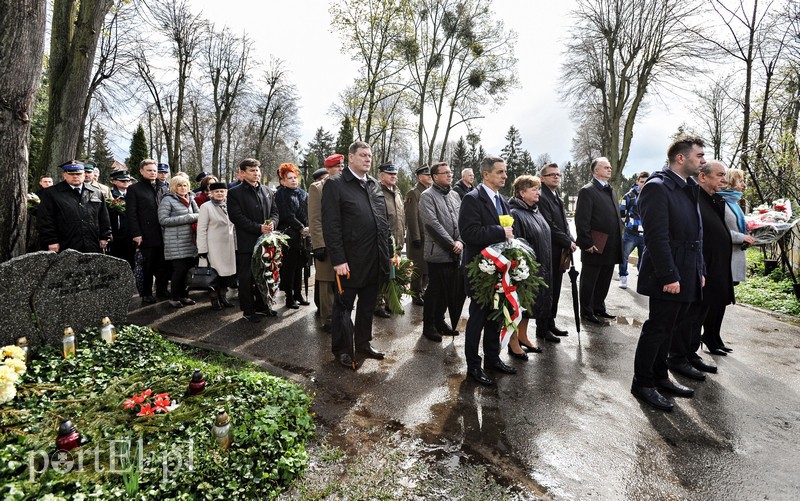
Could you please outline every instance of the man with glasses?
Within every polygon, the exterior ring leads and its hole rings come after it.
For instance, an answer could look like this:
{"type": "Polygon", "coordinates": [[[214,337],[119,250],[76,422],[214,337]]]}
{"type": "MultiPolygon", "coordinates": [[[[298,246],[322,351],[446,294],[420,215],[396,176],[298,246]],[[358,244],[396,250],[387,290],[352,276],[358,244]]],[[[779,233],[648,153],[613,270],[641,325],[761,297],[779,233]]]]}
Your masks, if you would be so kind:
{"type": "MultiPolygon", "coordinates": [[[[392,236],[394,248],[390,249],[391,255],[402,250],[405,242],[405,214],[402,195],[397,187],[398,171],[397,167],[391,163],[386,163],[379,166],[379,178],[381,189],[383,193],[386,205],[390,234],[392,236]]],[[[391,317],[391,313],[387,307],[385,295],[379,294],[374,312],[376,316],[387,318],[391,317]]]]}
{"type": "Polygon", "coordinates": [[[539,336],[550,342],[560,342],[558,336],[567,336],[567,331],[556,328],[555,321],[557,314],[563,276],[568,266],[564,266],[560,263],[567,263],[569,257],[577,248],[575,241],[570,233],[562,200],[558,190],[561,180],[561,175],[557,163],[549,163],[542,168],[539,174],[543,184],[538,206],[551,231],[551,254],[552,300],[551,313],[547,331],[539,336]]]}
{"type": "Polygon", "coordinates": [[[87,253],[99,253],[104,252],[112,234],[105,199],[100,191],[90,185],[84,183],[84,165],[72,159],[58,167],[63,170],[63,181],[42,192],[37,221],[40,241],[42,247],[54,252],[58,252],[69,249],[87,253]]]}
{"type": "Polygon", "coordinates": [[[461,202],[460,196],[451,188],[452,172],[447,162],[439,162],[432,165],[430,169],[433,184],[420,196],[420,214],[425,237],[424,258],[429,272],[429,282],[423,312],[423,336],[435,342],[442,342],[442,335],[453,336],[460,334],[456,329],[466,297],[463,284],[463,277],[459,269],[459,262],[463,249],[458,226],[458,218],[461,202]],[[450,312],[450,326],[445,321],[444,314],[446,309],[450,312]]]}

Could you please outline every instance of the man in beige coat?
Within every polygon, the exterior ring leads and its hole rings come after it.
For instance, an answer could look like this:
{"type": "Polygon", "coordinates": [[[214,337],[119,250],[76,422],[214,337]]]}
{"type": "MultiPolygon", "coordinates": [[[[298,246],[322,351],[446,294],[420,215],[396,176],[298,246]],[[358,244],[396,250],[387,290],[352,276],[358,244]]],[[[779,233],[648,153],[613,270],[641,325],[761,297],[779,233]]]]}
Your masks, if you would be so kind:
{"type": "MultiPolygon", "coordinates": [[[[386,163],[379,166],[380,176],[379,180],[386,204],[387,213],[387,217],[393,241],[394,248],[389,251],[393,255],[395,251],[400,252],[404,245],[405,241],[405,214],[403,200],[397,185],[397,180],[398,170],[396,166],[390,163],[386,163]]],[[[387,307],[385,295],[379,293],[374,314],[383,318],[389,318],[391,313],[387,307]]]]}
{"type": "Polygon", "coordinates": [[[424,257],[424,233],[419,208],[419,202],[422,192],[431,186],[432,182],[429,166],[425,165],[415,171],[418,181],[414,188],[408,192],[405,202],[405,210],[407,235],[407,240],[410,244],[407,250],[407,256],[414,264],[416,275],[411,284],[411,290],[414,295],[413,304],[420,306],[424,305],[423,294],[428,281],[427,268],[424,257]]]}
{"type": "Polygon", "coordinates": [[[311,184],[308,191],[308,223],[315,260],[315,274],[316,286],[319,292],[319,312],[322,323],[322,329],[328,333],[331,328],[331,319],[334,297],[334,288],[335,274],[326,250],[322,227],[322,211],[321,207],[323,186],[329,177],[339,174],[344,166],[344,156],[340,154],[328,156],[323,162],[328,175],[311,184]]]}

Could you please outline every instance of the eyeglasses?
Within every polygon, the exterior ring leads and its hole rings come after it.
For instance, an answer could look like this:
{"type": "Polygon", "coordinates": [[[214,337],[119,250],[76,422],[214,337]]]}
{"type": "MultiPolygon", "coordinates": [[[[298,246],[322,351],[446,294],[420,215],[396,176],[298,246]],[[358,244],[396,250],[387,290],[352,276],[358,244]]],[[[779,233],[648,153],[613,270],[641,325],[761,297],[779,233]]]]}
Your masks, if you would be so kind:
{"type": "Polygon", "coordinates": [[[450,171],[442,171],[440,172],[435,173],[437,174],[432,174],[435,175],[441,175],[452,176],[452,172],[450,171]]]}
{"type": "Polygon", "coordinates": [[[561,177],[561,174],[559,173],[549,173],[551,174],[547,174],[540,176],[543,177],[561,177]]]}

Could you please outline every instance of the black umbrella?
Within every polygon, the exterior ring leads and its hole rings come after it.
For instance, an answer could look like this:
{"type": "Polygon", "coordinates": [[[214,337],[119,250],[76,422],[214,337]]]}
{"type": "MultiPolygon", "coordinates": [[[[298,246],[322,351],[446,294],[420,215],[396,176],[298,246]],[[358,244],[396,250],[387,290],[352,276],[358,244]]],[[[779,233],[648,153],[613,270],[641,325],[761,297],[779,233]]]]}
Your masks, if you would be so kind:
{"type": "Polygon", "coordinates": [[[310,237],[304,237],[304,253],[305,261],[303,269],[303,276],[305,288],[305,295],[307,301],[308,295],[309,279],[311,272],[311,267],[313,260],[313,251],[311,247],[311,241],[310,237]]]}
{"type": "Polygon", "coordinates": [[[579,272],[575,269],[572,255],[570,255],[570,267],[568,273],[571,283],[571,287],[573,303],[573,309],[576,327],[580,342],[580,328],[579,301],[577,279],[579,272]]]}
{"type": "MultiPolygon", "coordinates": [[[[355,352],[355,336],[354,327],[351,316],[352,308],[349,308],[345,303],[343,299],[343,289],[341,285],[339,274],[336,274],[336,280],[338,292],[335,299],[339,307],[340,317],[334,320],[340,323],[340,328],[343,336],[348,336],[351,340],[351,345],[352,351],[351,355],[352,359],[352,370],[356,370],[357,368],[355,352]]],[[[349,278],[349,274],[348,272],[347,278],[349,278]]]]}

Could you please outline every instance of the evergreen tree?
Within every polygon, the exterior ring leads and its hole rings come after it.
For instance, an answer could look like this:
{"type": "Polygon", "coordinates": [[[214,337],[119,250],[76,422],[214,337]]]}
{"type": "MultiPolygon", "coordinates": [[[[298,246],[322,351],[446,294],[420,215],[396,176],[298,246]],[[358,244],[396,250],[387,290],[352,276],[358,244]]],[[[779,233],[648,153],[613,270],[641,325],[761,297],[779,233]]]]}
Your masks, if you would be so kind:
{"type": "Polygon", "coordinates": [[[469,155],[469,165],[473,170],[477,178],[480,179],[480,162],[482,158],[478,150],[480,142],[480,136],[475,133],[468,133],[466,140],[470,146],[469,155]]]}
{"type": "Polygon", "coordinates": [[[458,181],[461,177],[461,173],[464,168],[470,167],[470,153],[466,142],[463,137],[460,137],[454,149],[451,157],[450,166],[453,173],[453,180],[458,181]]]}
{"type": "Polygon", "coordinates": [[[512,185],[515,178],[524,173],[522,162],[523,155],[522,140],[519,131],[515,126],[511,125],[505,138],[508,143],[501,151],[501,155],[505,161],[507,168],[507,172],[508,178],[504,187],[501,192],[508,196],[513,192],[512,185]]]}
{"type": "Polygon", "coordinates": [[[336,143],[335,152],[345,155],[345,163],[347,160],[348,150],[354,139],[352,122],[349,117],[345,117],[342,122],[338,135],[336,143]]]}
{"type": "Polygon", "coordinates": [[[97,126],[93,133],[93,137],[94,149],[91,156],[91,160],[94,166],[101,169],[101,174],[106,179],[115,159],[109,148],[106,130],[100,126],[97,126]]]}
{"type": "Polygon", "coordinates": [[[142,125],[140,123],[136,131],[133,135],[130,147],[130,156],[124,161],[129,171],[134,172],[138,171],[138,168],[141,161],[148,157],[148,150],[145,132],[142,125]]]}
{"type": "Polygon", "coordinates": [[[333,135],[327,132],[321,127],[317,129],[317,130],[313,139],[309,142],[306,159],[315,170],[321,166],[324,159],[334,153],[334,149],[336,145],[333,135]]]}

